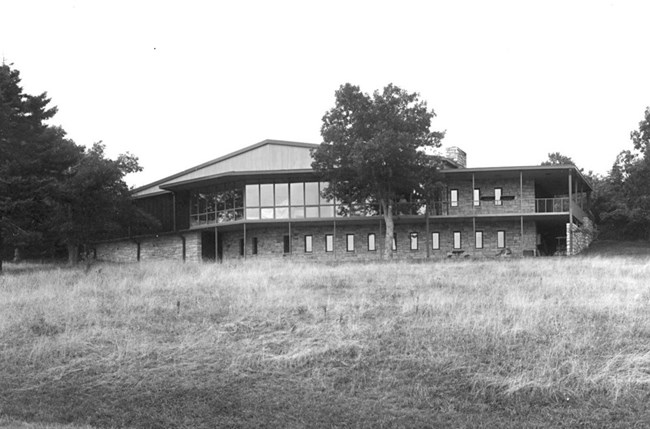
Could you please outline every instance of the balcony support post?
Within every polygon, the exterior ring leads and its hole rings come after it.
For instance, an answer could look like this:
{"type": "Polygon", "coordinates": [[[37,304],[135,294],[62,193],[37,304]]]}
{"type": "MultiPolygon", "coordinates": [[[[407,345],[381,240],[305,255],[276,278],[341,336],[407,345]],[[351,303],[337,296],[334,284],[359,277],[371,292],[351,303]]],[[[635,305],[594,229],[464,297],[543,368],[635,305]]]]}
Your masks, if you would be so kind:
{"type": "Polygon", "coordinates": [[[569,202],[569,228],[567,240],[568,240],[568,254],[572,256],[573,248],[573,203],[572,198],[573,200],[572,191],[573,187],[572,180],[572,172],[573,171],[569,170],[568,178],[569,202]]]}
{"type": "Polygon", "coordinates": [[[246,224],[244,221],[243,226],[243,258],[246,259],[246,253],[247,235],[246,224]]]}

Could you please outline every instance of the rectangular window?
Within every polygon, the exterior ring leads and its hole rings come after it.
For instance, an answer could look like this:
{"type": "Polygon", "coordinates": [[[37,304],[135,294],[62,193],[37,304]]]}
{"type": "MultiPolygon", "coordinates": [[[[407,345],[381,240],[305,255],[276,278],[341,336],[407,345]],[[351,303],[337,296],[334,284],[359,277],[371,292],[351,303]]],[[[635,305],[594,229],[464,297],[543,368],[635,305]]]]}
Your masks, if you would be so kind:
{"type": "Polygon", "coordinates": [[[272,184],[260,184],[260,194],[261,206],[272,207],[274,204],[274,191],[273,193],[274,185],[272,184]]]}
{"type": "Polygon", "coordinates": [[[289,206],[289,188],[287,183],[281,183],[279,184],[275,184],[275,206],[289,206]]]}
{"type": "Polygon", "coordinates": [[[476,206],[480,206],[480,189],[478,188],[474,188],[473,195],[473,205],[476,206]]]}
{"type": "Polygon", "coordinates": [[[392,245],[392,251],[396,251],[397,249],[397,234],[395,233],[393,234],[392,245]]]}
{"type": "Polygon", "coordinates": [[[506,246],[506,232],[503,230],[499,230],[497,233],[497,248],[505,248],[506,246]]]}
{"type": "Polygon", "coordinates": [[[257,255],[258,253],[258,239],[257,237],[253,237],[252,240],[252,253],[253,255],[257,255]]]}
{"type": "Polygon", "coordinates": [[[475,234],[475,247],[478,249],[482,249],[483,247],[483,232],[481,231],[476,231],[475,234]]]}
{"type": "Polygon", "coordinates": [[[495,200],[495,205],[502,205],[502,199],[501,201],[502,193],[502,188],[495,188],[495,197],[494,202],[495,200]]]}
{"type": "Polygon", "coordinates": [[[307,218],[314,218],[319,217],[319,207],[317,206],[315,207],[307,207],[305,208],[306,212],[305,213],[307,218]]]}
{"type": "Polygon", "coordinates": [[[313,249],[313,245],[312,241],[313,241],[312,235],[305,235],[304,239],[305,253],[312,253],[313,249]]]}
{"type": "Polygon", "coordinates": [[[376,251],[376,235],[373,233],[369,233],[368,236],[368,251],[376,251]]]}
{"type": "Polygon", "coordinates": [[[416,232],[411,232],[409,236],[410,240],[410,250],[418,250],[418,233],[416,232]]]}
{"type": "Polygon", "coordinates": [[[450,192],[450,203],[451,207],[457,207],[458,205],[458,190],[456,189],[452,189],[450,192]]]}
{"type": "Polygon", "coordinates": [[[239,240],[239,254],[240,256],[244,256],[244,240],[243,238],[239,240]]]}
{"type": "Polygon", "coordinates": [[[346,248],[347,252],[354,252],[355,248],[354,243],[354,234],[347,234],[346,237],[346,248]]]}
{"type": "Polygon", "coordinates": [[[462,245],[461,238],[461,232],[459,231],[454,231],[453,236],[453,248],[456,249],[461,249],[462,245]]]}
{"type": "Polygon", "coordinates": [[[283,250],[285,254],[288,253],[290,253],[290,236],[288,235],[284,235],[283,238],[284,243],[283,250]]]}
{"type": "Polygon", "coordinates": [[[319,194],[319,182],[305,182],[305,205],[318,205],[320,197],[319,194]]]}
{"type": "Polygon", "coordinates": [[[259,207],[259,185],[254,184],[252,185],[246,185],[245,190],[246,198],[245,196],[246,206],[249,207],[259,207]]]}
{"type": "Polygon", "coordinates": [[[300,183],[291,183],[290,188],[290,200],[292,206],[300,206],[304,205],[304,185],[301,181],[300,183]]]}
{"type": "Polygon", "coordinates": [[[440,248],[440,236],[439,232],[433,232],[432,235],[432,249],[435,250],[439,250],[440,248]]]}
{"type": "Polygon", "coordinates": [[[331,234],[326,234],[325,237],[325,248],[326,252],[333,252],[333,235],[331,234]]]}

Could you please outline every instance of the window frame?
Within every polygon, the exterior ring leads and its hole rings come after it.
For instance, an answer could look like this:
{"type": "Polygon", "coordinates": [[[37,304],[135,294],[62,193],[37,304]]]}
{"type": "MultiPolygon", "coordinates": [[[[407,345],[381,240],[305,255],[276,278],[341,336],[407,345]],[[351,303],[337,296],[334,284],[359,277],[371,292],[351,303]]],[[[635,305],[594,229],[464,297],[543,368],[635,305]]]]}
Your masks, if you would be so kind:
{"type": "Polygon", "coordinates": [[[498,230],[497,233],[497,247],[498,249],[502,249],[506,248],[506,231],[504,230],[498,230]]]}
{"type": "Polygon", "coordinates": [[[434,232],[432,232],[431,241],[432,250],[440,250],[440,232],[436,231],[434,232]]]}
{"type": "Polygon", "coordinates": [[[349,234],[351,233],[347,234],[346,235],[346,252],[354,252],[355,250],[355,234],[349,234]]]}
{"type": "Polygon", "coordinates": [[[252,237],[252,249],[251,254],[253,255],[257,255],[258,253],[258,237],[252,237]]]}
{"type": "Polygon", "coordinates": [[[502,201],[503,192],[503,188],[499,187],[495,187],[494,190],[494,201],[496,206],[500,206],[503,205],[503,199],[502,201]]]}
{"type": "Polygon", "coordinates": [[[450,189],[450,207],[458,207],[459,203],[459,190],[457,189],[450,189]]]}
{"type": "Polygon", "coordinates": [[[474,188],[473,191],[473,206],[476,207],[480,206],[480,188],[474,188]]]}
{"type": "Polygon", "coordinates": [[[313,236],[311,235],[305,235],[304,238],[304,252],[307,253],[313,253],[313,236]]]}
{"type": "Polygon", "coordinates": [[[377,250],[376,241],[376,234],[374,233],[368,233],[367,238],[367,250],[373,252],[377,250]],[[371,238],[372,236],[372,240],[371,242],[371,238]]]}
{"type": "Polygon", "coordinates": [[[333,234],[325,234],[325,252],[329,253],[334,251],[334,238],[333,234]]]}
{"type": "Polygon", "coordinates": [[[453,236],[452,247],[455,251],[456,250],[462,249],[462,236],[461,231],[453,231],[453,236]],[[457,244],[456,237],[458,237],[458,242],[457,244]]]}
{"type": "Polygon", "coordinates": [[[418,232],[409,232],[409,246],[411,251],[415,251],[419,250],[419,245],[418,232]],[[415,243],[415,248],[414,246],[415,243]]]}

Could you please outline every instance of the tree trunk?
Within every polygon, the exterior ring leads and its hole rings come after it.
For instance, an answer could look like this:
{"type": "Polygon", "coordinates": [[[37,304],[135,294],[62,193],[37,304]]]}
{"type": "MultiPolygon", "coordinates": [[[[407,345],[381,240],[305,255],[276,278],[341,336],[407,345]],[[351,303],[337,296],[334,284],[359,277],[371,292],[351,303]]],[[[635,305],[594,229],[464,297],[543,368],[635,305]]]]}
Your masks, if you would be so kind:
{"type": "Polygon", "coordinates": [[[392,247],[393,241],[394,232],[393,211],[393,204],[391,200],[387,202],[382,202],[382,204],[384,215],[384,219],[386,227],[385,235],[384,252],[384,259],[391,259],[393,255],[392,247]]]}
{"type": "Polygon", "coordinates": [[[2,272],[2,260],[4,252],[4,245],[2,231],[2,220],[0,217],[0,275],[2,272]]]}
{"type": "Polygon", "coordinates": [[[79,249],[77,245],[68,243],[69,244],[66,244],[68,255],[68,264],[72,266],[77,264],[79,259],[79,249]]]}

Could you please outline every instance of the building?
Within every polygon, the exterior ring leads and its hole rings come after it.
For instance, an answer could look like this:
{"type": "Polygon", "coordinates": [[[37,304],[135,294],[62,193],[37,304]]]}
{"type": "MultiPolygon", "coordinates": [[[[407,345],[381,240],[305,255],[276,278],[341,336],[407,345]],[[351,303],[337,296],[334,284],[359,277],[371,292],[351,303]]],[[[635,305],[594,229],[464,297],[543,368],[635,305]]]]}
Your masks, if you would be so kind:
{"type": "MultiPolygon", "coordinates": [[[[114,261],[169,260],[200,261],[279,257],[302,259],[329,260],[377,259],[381,257],[385,232],[384,221],[376,206],[348,206],[321,198],[320,191],[327,184],[319,183],[312,169],[310,150],[319,145],[284,141],[267,140],[134,190],[133,197],[136,204],[160,220],[160,228],[154,234],[126,237],[95,244],[97,259],[114,261]]],[[[428,217],[424,208],[404,202],[396,208],[394,237],[391,250],[400,258],[493,257],[497,255],[527,256],[577,253],[590,243],[591,220],[588,209],[591,187],[575,166],[550,166],[466,168],[466,154],[458,148],[448,148],[445,168],[440,172],[445,188],[439,200],[430,205],[428,217]]]]}

